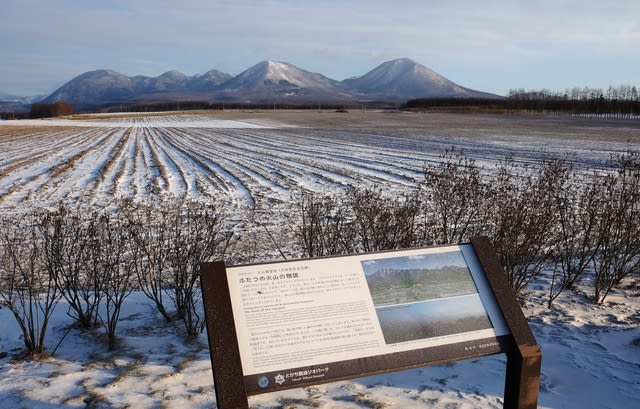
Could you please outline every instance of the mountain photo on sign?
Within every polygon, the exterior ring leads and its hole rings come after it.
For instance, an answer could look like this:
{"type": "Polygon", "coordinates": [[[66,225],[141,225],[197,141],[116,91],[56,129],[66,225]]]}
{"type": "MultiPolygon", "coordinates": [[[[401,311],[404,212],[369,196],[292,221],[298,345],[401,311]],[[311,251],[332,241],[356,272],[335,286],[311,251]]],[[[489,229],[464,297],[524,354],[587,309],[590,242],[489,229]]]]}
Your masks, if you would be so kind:
{"type": "Polygon", "coordinates": [[[451,335],[493,328],[465,260],[459,251],[443,253],[370,260],[362,261],[362,265],[386,344],[390,344],[451,335]]]}

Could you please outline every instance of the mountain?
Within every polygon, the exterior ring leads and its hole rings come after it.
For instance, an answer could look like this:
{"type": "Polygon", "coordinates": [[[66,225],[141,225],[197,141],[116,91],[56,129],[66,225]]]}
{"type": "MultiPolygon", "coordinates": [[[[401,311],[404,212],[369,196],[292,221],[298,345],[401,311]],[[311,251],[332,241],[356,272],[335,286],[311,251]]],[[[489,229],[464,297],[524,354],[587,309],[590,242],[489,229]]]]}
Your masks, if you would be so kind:
{"type": "Polygon", "coordinates": [[[104,106],[132,101],[136,96],[141,84],[145,82],[148,78],[141,76],[130,78],[118,72],[111,70],[95,70],[83,74],[73,79],[67,83],[43,100],[43,102],[48,103],[59,101],[68,101],[76,110],[100,106],[104,106]]]}
{"type": "Polygon", "coordinates": [[[71,80],[42,101],[46,103],[64,100],[70,103],[77,110],[81,110],[133,102],[193,99],[210,99],[210,94],[206,91],[211,91],[222,82],[232,78],[232,75],[213,70],[201,75],[189,76],[175,70],[168,71],[156,77],[138,76],[129,77],[116,71],[110,70],[97,70],[85,73],[71,80]]]}
{"type": "Polygon", "coordinates": [[[252,102],[287,101],[309,102],[326,101],[348,101],[354,97],[340,88],[340,83],[317,73],[313,73],[284,62],[268,61],[263,61],[246,70],[228,81],[219,86],[219,97],[222,99],[252,102]]]}
{"type": "Polygon", "coordinates": [[[345,89],[372,98],[388,99],[392,97],[396,100],[405,100],[415,98],[442,97],[457,97],[464,98],[475,97],[479,98],[498,97],[492,94],[476,91],[460,86],[426,67],[408,58],[402,58],[383,63],[363,76],[344,80],[342,84],[345,89]]]}
{"type": "Polygon", "coordinates": [[[343,103],[372,100],[398,102],[420,97],[502,98],[498,96],[469,89],[456,84],[422,65],[408,58],[402,58],[383,63],[363,76],[337,81],[320,74],[307,71],[286,62],[263,61],[235,76],[215,70],[200,75],[188,76],[176,70],[166,72],[156,77],[138,76],[130,77],[112,70],[98,70],[85,73],[73,79],[42,101],[47,103],[63,100],[71,103],[76,111],[112,106],[124,103],[178,101],[225,101],[245,103],[291,103],[295,104],[312,103],[343,103]]]}
{"type": "Polygon", "coordinates": [[[382,269],[366,274],[366,280],[375,305],[398,304],[436,299],[476,293],[476,288],[466,267],[454,266],[445,266],[438,268],[390,269],[382,269]]]}
{"type": "Polygon", "coordinates": [[[174,70],[166,72],[157,77],[149,79],[145,87],[138,91],[142,93],[159,92],[169,92],[180,91],[187,88],[187,84],[190,78],[181,72],[174,70]]]}
{"type": "Polygon", "coordinates": [[[22,97],[14,95],[4,93],[0,93],[0,112],[11,113],[17,113],[26,112],[30,110],[32,104],[41,100],[46,97],[46,95],[42,95],[22,97]]]}
{"type": "Polygon", "coordinates": [[[26,112],[30,110],[31,104],[17,101],[13,100],[5,100],[0,97],[0,113],[19,113],[26,112]]]}
{"type": "Polygon", "coordinates": [[[215,69],[213,69],[201,75],[196,75],[190,79],[189,88],[193,90],[199,90],[210,91],[214,90],[217,86],[233,78],[232,74],[225,73],[215,69]]]}
{"type": "Polygon", "coordinates": [[[46,97],[46,95],[23,96],[19,96],[0,92],[0,100],[3,101],[10,102],[8,101],[14,102],[30,104],[38,101],[46,97]]]}

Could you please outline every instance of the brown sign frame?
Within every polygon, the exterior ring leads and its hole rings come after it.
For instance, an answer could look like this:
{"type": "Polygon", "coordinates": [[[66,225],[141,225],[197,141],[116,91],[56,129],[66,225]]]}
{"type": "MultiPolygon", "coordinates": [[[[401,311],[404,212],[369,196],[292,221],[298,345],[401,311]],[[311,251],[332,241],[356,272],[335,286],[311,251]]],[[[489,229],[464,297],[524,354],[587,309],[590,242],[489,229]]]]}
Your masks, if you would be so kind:
{"type": "MultiPolygon", "coordinates": [[[[507,357],[504,398],[504,408],[532,409],[537,407],[541,364],[541,352],[525,317],[514,295],[498,258],[488,238],[476,236],[470,243],[510,334],[497,336],[478,349],[477,342],[460,342],[428,348],[429,359],[425,359],[425,350],[412,350],[361,359],[357,358],[331,364],[331,371],[340,375],[325,377],[309,376],[293,385],[274,386],[264,391],[251,387],[260,381],[243,374],[241,356],[232,304],[232,296],[224,262],[201,263],[201,282],[217,403],[219,409],[248,409],[248,396],[278,390],[377,374],[501,353],[505,353],[507,357]]],[[[295,369],[313,375],[314,367],[295,369]]],[[[265,376],[275,376],[275,371],[265,376]]]]}

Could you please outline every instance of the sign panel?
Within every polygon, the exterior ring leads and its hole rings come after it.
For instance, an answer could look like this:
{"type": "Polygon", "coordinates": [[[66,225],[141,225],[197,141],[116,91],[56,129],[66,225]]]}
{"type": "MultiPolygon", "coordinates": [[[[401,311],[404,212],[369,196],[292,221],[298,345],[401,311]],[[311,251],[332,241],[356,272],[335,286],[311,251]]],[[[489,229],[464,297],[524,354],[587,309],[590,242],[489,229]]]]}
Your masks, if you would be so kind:
{"type": "Polygon", "coordinates": [[[510,332],[471,244],[451,246],[263,264],[225,267],[246,394],[253,394],[453,360],[502,352],[511,341],[510,332]]]}

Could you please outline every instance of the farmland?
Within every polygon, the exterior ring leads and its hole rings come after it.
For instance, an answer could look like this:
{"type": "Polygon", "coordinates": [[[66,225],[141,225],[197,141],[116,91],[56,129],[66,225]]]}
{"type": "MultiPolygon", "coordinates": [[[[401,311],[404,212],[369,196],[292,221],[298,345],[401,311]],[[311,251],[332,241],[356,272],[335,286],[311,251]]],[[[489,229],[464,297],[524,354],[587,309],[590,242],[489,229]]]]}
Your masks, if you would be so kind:
{"type": "Polygon", "coordinates": [[[10,212],[34,206],[47,208],[61,201],[106,206],[115,198],[151,201],[172,197],[222,201],[239,208],[254,206],[257,201],[286,202],[292,190],[302,188],[317,192],[329,193],[354,185],[403,189],[410,188],[422,177],[425,164],[433,163],[444,150],[454,145],[485,166],[509,156],[524,163],[534,163],[545,156],[558,155],[582,167],[599,167],[611,152],[621,152],[640,143],[640,128],[636,121],[616,121],[556,118],[368,112],[275,112],[227,112],[195,115],[89,116],[64,120],[0,122],[0,209],[10,212]]]}

